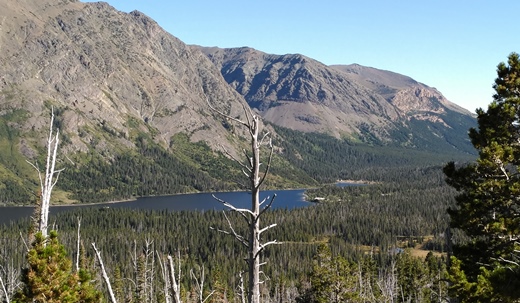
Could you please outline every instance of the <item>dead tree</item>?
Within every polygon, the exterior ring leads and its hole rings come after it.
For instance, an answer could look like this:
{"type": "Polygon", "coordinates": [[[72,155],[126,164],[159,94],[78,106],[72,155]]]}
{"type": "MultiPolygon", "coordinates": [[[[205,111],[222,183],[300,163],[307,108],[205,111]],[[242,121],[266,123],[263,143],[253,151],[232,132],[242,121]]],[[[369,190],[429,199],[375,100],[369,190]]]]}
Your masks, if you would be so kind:
{"type": "Polygon", "coordinates": [[[145,259],[144,270],[144,287],[146,302],[152,302],[154,295],[154,288],[155,266],[154,243],[152,240],[147,239],[145,242],[145,248],[144,255],[145,259]]]}
{"type": "Polygon", "coordinates": [[[31,165],[38,171],[41,189],[39,206],[36,210],[38,217],[36,220],[37,224],[37,231],[41,232],[44,238],[47,238],[48,232],[48,219],[51,195],[52,191],[58,180],[61,170],[55,170],[55,166],[58,146],[59,144],[59,128],[54,135],[53,129],[54,117],[54,113],[51,109],[51,117],[49,133],[47,141],[47,154],[45,172],[45,176],[42,177],[42,173],[37,165],[27,161],[31,165]]]}
{"type": "Polygon", "coordinates": [[[175,271],[175,264],[173,258],[169,254],[167,258],[168,259],[171,288],[174,300],[174,303],[182,303],[180,297],[180,288],[181,270],[180,257],[180,253],[178,253],[178,267],[177,276],[176,278],[175,271]]]}
{"type": "Polygon", "coordinates": [[[77,239],[77,245],[76,250],[77,248],[76,255],[75,268],[76,272],[79,272],[80,268],[80,247],[81,241],[80,234],[81,222],[81,218],[79,217],[77,218],[78,222],[77,239]]]}
{"type": "Polygon", "coordinates": [[[91,244],[95,252],[100,268],[102,272],[102,275],[107,287],[109,294],[111,303],[117,303],[110,281],[105,269],[102,258],[99,251],[98,250],[95,245],[95,243],[91,244]]]}
{"type": "MultiPolygon", "coordinates": [[[[14,260],[12,259],[5,258],[2,263],[5,265],[0,265],[0,284],[1,288],[0,295],[0,302],[5,302],[9,303],[12,300],[10,300],[16,292],[20,287],[21,283],[21,269],[17,266],[15,264],[14,260]],[[2,291],[5,297],[2,301],[2,291]]],[[[8,239],[5,240],[9,241],[8,239]]]]}
{"type": "Polygon", "coordinates": [[[197,277],[193,269],[190,270],[190,274],[191,278],[195,281],[195,287],[197,294],[198,299],[198,303],[205,303],[215,292],[215,290],[212,290],[205,298],[204,296],[204,292],[205,272],[204,265],[201,265],[203,266],[199,268],[200,275],[200,279],[198,278],[197,277]]]}
{"type": "Polygon", "coordinates": [[[2,277],[0,274],[0,284],[4,293],[5,297],[5,301],[8,303],[10,303],[9,294],[3,280],[2,281],[2,277]]]}
{"type": "Polygon", "coordinates": [[[169,278],[167,269],[166,269],[161,256],[157,250],[156,252],[157,257],[161,270],[161,272],[163,280],[163,291],[165,299],[165,303],[171,303],[171,298],[169,288],[170,283],[169,282],[169,278]]]}
{"type": "Polygon", "coordinates": [[[246,128],[250,139],[250,148],[249,152],[243,151],[247,161],[242,161],[227,153],[231,157],[242,167],[242,171],[249,178],[249,189],[251,192],[251,209],[243,209],[237,208],[227,202],[215,197],[219,201],[232,210],[239,213],[245,220],[248,224],[249,234],[245,237],[236,233],[232,225],[228,220],[230,231],[219,230],[222,232],[233,236],[248,249],[248,254],[247,260],[248,266],[248,280],[247,299],[249,303],[260,303],[260,284],[264,282],[260,280],[260,267],[264,264],[260,262],[260,254],[267,246],[278,243],[276,240],[261,243],[261,234],[277,225],[272,224],[261,229],[260,220],[262,216],[271,206],[276,196],[269,200],[269,197],[260,201],[260,188],[268,174],[270,169],[273,152],[272,141],[269,132],[264,133],[260,138],[261,119],[249,108],[244,105],[245,121],[227,115],[211,106],[208,101],[210,108],[225,118],[233,121],[246,128]],[[266,146],[269,150],[266,166],[260,171],[261,162],[260,157],[262,146],[266,146]],[[266,201],[267,205],[263,206],[266,201]]]}

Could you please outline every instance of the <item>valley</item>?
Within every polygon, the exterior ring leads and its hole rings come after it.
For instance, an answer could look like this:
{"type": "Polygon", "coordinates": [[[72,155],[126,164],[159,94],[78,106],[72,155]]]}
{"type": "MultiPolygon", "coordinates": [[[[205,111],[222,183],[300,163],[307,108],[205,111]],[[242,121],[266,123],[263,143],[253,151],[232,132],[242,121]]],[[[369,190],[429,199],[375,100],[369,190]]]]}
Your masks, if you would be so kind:
{"type": "Polygon", "coordinates": [[[0,211],[35,204],[37,213],[14,220],[10,214],[0,226],[0,275],[8,286],[0,298],[16,297],[23,303],[32,284],[25,282],[28,262],[41,262],[57,269],[50,255],[62,257],[70,290],[79,285],[93,289],[75,293],[91,297],[84,302],[181,302],[202,302],[202,295],[212,295],[211,302],[244,302],[241,275],[262,255],[262,282],[257,285],[263,302],[329,302],[332,295],[342,302],[445,302],[450,287],[448,267],[452,247],[468,240],[462,232],[451,229],[448,211],[456,206],[457,191],[446,183],[444,169],[447,163],[459,166],[474,162],[479,155],[467,132],[478,125],[476,116],[445,98],[438,90],[405,75],[356,64],[328,65],[300,54],[273,55],[248,47],[224,48],[187,45],[140,11],[120,12],[104,2],[82,2],[73,0],[9,1],[1,2],[0,58],[0,211]],[[52,190],[51,205],[68,211],[52,211],[48,227],[53,231],[47,243],[37,223],[44,193],[41,174],[48,160],[45,143],[50,128],[59,132],[56,187],[52,190]],[[190,197],[179,209],[161,205],[169,195],[190,197]],[[215,208],[210,193],[233,200],[231,206],[215,208]],[[335,186],[336,180],[363,180],[366,186],[335,186]],[[102,256],[114,293],[99,270],[102,256]],[[317,203],[294,201],[294,195],[319,198],[317,203]],[[279,192],[277,204],[271,207],[265,195],[279,192]],[[195,276],[202,276],[204,267],[207,283],[202,287],[195,276]],[[255,206],[255,193],[259,191],[262,202],[255,206]],[[126,199],[133,202],[103,204],[126,199]],[[254,226],[262,218],[263,228],[254,226]]]}

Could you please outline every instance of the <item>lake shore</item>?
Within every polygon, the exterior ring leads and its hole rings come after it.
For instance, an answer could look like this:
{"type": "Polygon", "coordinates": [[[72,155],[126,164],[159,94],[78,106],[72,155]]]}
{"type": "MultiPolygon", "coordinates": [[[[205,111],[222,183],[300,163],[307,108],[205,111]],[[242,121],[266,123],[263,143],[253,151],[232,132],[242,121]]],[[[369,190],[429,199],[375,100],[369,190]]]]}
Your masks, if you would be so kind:
{"type": "MultiPolygon", "coordinates": [[[[212,193],[216,194],[221,193],[231,193],[236,192],[238,193],[243,192],[245,193],[250,191],[240,190],[216,192],[199,192],[177,193],[160,195],[150,196],[135,197],[126,199],[109,201],[99,202],[92,202],[86,203],[74,202],[68,203],[64,202],[57,204],[51,204],[50,207],[59,207],[82,206],[91,206],[122,203],[135,201],[140,198],[145,198],[162,197],[184,195],[186,195],[212,193]]],[[[358,185],[367,184],[375,184],[378,182],[363,180],[337,180],[336,183],[345,184],[354,184],[358,185]]],[[[4,207],[23,207],[32,208],[36,206],[35,204],[29,205],[3,204],[0,204],[0,209],[4,207]]],[[[314,188],[286,188],[282,189],[265,189],[261,191],[292,190],[301,190],[316,189],[314,188]]],[[[309,202],[313,202],[308,200],[307,200],[309,202]]]]}
{"type": "MultiPolygon", "coordinates": [[[[66,203],[54,204],[50,204],[50,207],[60,207],[81,206],[92,206],[106,204],[112,204],[128,202],[136,201],[138,199],[136,198],[131,198],[133,199],[117,200],[103,202],[79,203],[66,203]]],[[[36,204],[31,204],[29,205],[25,204],[21,205],[13,204],[0,204],[0,209],[4,207],[19,207],[32,208],[36,206],[36,204]]]]}
{"type": "MultiPolygon", "coordinates": [[[[112,209],[127,208],[138,210],[197,211],[222,210],[229,210],[226,206],[216,200],[213,196],[214,195],[238,208],[248,208],[251,204],[251,195],[247,192],[225,192],[167,195],[163,196],[143,197],[125,201],[113,201],[102,203],[55,205],[50,205],[50,215],[55,215],[58,213],[84,208],[112,209]]],[[[276,200],[272,206],[273,209],[281,208],[290,209],[309,206],[310,204],[304,200],[303,193],[304,190],[279,190],[271,191],[262,191],[261,198],[272,196],[276,193],[276,200]]],[[[20,219],[30,217],[34,212],[34,205],[30,206],[8,206],[0,207],[0,224],[6,223],[20,219]]]]}

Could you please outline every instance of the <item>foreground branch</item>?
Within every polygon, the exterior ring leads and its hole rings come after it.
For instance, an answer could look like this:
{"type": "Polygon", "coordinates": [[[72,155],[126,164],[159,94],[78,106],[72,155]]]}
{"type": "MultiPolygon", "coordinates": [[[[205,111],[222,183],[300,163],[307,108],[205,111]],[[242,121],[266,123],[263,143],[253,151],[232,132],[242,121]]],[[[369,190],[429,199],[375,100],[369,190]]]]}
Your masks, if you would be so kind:
{"type": "Polygon", "coordinates": [[[2,287],[3,291],[5,295],[5,298],[7,303],[10,303],[10,301],[8,293],[4,283],[0,274],[0,283],[2,287]]]}
{"type": "Polygon", "coordinates": [[[112,303],[117,303],[110,281],[105,269],[100,253],[97,249],[94,242],[93,244],[92,242],[92,246],[96,254],[100,267],[102,271],[102,275],[105,282],[107,286],[109,292],[110,298],[112,303]]]}

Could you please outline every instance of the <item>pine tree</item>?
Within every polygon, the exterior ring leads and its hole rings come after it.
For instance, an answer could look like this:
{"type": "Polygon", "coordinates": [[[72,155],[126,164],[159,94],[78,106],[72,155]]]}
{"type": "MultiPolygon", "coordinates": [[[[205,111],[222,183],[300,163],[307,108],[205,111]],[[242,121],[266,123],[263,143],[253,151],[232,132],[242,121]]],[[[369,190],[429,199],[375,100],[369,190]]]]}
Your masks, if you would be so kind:
{"type": "Polygon", "coordinates": [[[460,268],[465,274],[468,283],[477,283],[483,286],[482,279],[489,280],[491,291],[504,302],[520,298],[520,276],[518,255],[520,232],[520,176],[519,172],[520,160],[520,69],[519,54],[513,53],[508,56],[508,62],[499,64],[497,70],[498,76],[493,87],[496,92],[487,110],[477,109],[478,129],[470,129],[469,134],[472,143],[479,153],[477,162],[463,166],[450,163],[444,168],[448,184],[455,188],[459,193],[456,199],[456,207],[448,210],[451,220],[451,226],[464,232],[469,240],[462,243],[454,243],[453,252],[456,258],[461,261],[460,268]],[[480,268],[484,266],[485,272],[480,268]]]}
{"type": "Polygon", "coordinates": [[[313,269],[310,275],[311,288],[296,301],[301,302],[323,303],[342,302],[357,302],[358,296],[358,290],[356,286],[358,279],[356,272],[357,268],[351,264],[341,256],[337,256],[333,257],[330,249],[326,244],[321,244],[318,248],[318,250],[313,262],[313,269]]]}
{"type": "Polygon", "coordinates": [[[474,282],[468,281],[466,274],[461,268],[461,261],[455,257],[451,257],[451,264],[449,270],[450,294],[453,298],[457,298],[461,302],[503,302],[497,297],[497,301],[493,301],[494,296],[492,287],[489,278],[489,271],[482,267],[480,273],[474,282]]]}
{"type": "Polygon", "coordinates": [[[399,253],[396,257],[396,265],[399,291],[399,295],[403,301],[418,302],[424,302],[423,293],[429,281],[426,278],[426,269],[424,264],[419,258],[412,256],[409,250],[399,253]]]}
{"type": "Polygon", "coordinates": [[[88,271],[82,269],[77,273],[73,271],[72,263],[64,247],[58,240],[58,236],[55,231],[51,231],[47,239],[47,241],[40,231],[35,235],[35,239],[32,247],[27,254],[28,266],[24,271],[22,277],[23,287],[15,296],[14,302],[45,302],[49,303],[86,302],[101,302],[101,295],[90,282],[91,277],[88,271]]]}

